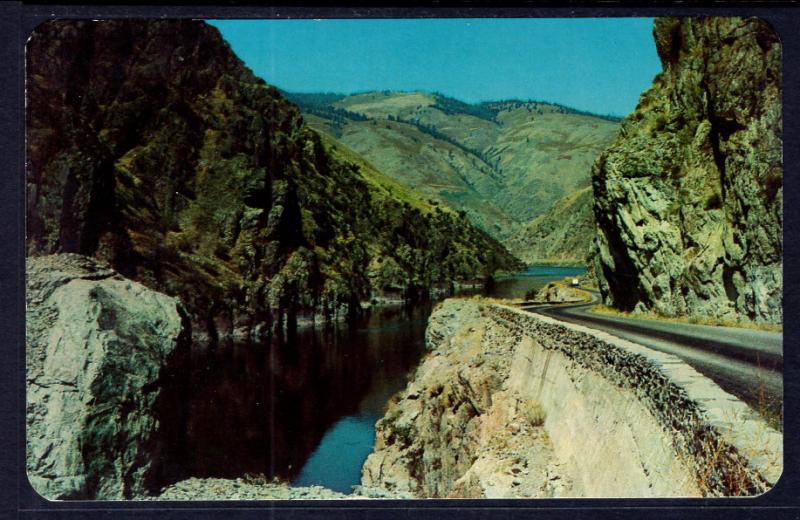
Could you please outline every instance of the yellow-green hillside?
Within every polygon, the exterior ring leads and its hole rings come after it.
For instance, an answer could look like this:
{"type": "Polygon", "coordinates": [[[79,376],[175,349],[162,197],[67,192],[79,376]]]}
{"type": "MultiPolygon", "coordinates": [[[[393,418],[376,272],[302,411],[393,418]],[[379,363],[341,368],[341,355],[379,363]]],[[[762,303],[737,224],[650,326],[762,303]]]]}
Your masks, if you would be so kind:
{"type": "MultiPolygon", "coordinates": [[[[350,96],[288,95],[298,102],[310,126],[336,138],[370,161],[381,172],[433,200],[466,213],[473,222],[525,258],[547,257],[572,262],[588,248],[592,234],[574,238],[578,248],[564,249],[564,256],[550,244],[561,240],[553,237],[537,247],[523,237],[530,234],[529,222],[553,210],[558,201],[588,187],[592,162],[617,134],[618,122],[610,118],[583,113],[558,105],[536,102],[506,101],[477,104],[467,104],[441,95],[421,92],[369,92],[350,96]]],[[[587,219],[591,212],[587,208],[576,213],[587,219]]],[[[590,198],[580,196],[575,202],[590,203],[590,198]]],[[[587,229],[588,220],[577,227],[587,229]]]]}

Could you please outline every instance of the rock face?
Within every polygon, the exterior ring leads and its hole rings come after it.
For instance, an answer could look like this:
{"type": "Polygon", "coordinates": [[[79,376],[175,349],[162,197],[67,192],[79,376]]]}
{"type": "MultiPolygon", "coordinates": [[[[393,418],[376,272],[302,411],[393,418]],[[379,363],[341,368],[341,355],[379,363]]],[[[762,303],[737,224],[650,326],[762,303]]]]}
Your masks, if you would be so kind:
{"type": "Polygon", "coordinates": [[[497,269],[515,270],[519,264],[505,249],[458,214],[434,207],[391,183],[306,127],[298,109],[246,68],[214,29],[201,21],[151,20],[78,21],[58,20],[39,26],[28,44],[27,185],[28,254],[74,252],[106,260],[121,274],[169,295],[180,297],[191,317],[195,337],[211,342],[230,337],[256,338],[275,324],[290,323],[307,315],[355,314],[373,293],[385,290],[416,295],[436,284],[488,276],[497,269]]]}
{"type": "Polygon", "coordinates": [[[594,208],[598,234],[597,272],[605,302],[625,310],[653,310],[666,315],[697,315],[775,323],[782,321],[782,256],[781,47],[777,36],[765,22],[752,18],[688,18],[656,20],[654,34],[663,68],[650,90],[644,93],[635,112],[624,120],[618,139],[596,162],[593,169],[594,208]]]}
{"type": "Polygon", "coordinates": [[[754,495],[774,487],[783,467],[783,437],[738,400],[674,356],[658,352],[604,333],[507,307],[466,300],[448,300],[431,315],[427,337],[431,351],[410,382],[377,424],[375,448],[362,469],[362,485],[425,497],[659,497],[754,495]]]}
{"type": "Polygon", "coordinates": [[[369,456],[362,469],[362,486],[370,488],[382,488],[393,493],[403,493],[418,497],[488,498],[551,496],[550,477],[555,481],[564,477],[554,475],[555,462],[550,441],[542,426],[543,417],[532,399],[518,392],[521,374],[511,378],[515,339],[494,327],[483,317],[479,306],[467,301],[447,300],[430,318],[426,342],[432,353],[420,367],[409,385],[389,407],[386,415],[377,423],[375,451],[369,456]]]}
{"type": "Polygon", "coordinates": [[[144,494],[160,483],[169,471],[170,454],[175,451],[180,430],[170,428],[181,419],[177,391],[183,369],[181,362],[188,346],[188,334],[176,300],[121,277],[105,265],[80,255],[64,254],[29,259],[27,266],[27,470],[33,488],[47,499],[121,499],[144,494]]]}

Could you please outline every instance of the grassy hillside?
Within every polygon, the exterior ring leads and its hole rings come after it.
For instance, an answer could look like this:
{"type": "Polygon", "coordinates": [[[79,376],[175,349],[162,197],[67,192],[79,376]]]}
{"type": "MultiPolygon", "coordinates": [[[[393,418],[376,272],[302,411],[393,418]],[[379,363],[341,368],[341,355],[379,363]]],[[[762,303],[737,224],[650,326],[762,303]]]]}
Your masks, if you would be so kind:
{"type": "Polygon", "coordinates": [[[546,263],[567,263],[584,264],[590,251],[591,239],[594,235],[595,222],[592,209],[592,194],[591,187],[586,187],[570,194],[556,202],[551,210],[521,227],[517,235],[508,242],[509,248],[528,264],[546,263]]]}
{"type": "MultiPolygon", "coordinates": [[[[556,202],[588,186],[592,162],[616,135],[619,122],[612,118],[587,114],[554,104],[511,100],[472,105],[437,94],[418,92],[372,92],[348,96],[334,95],[316,96],[298,95],[298,101],[310,126],[339,139],[391,177],[452,208],[465,211],[472,221],[521,255],[530,258],[543,253],[519,249],[521,229],[534,219],[550,211],[556,202]]],[[[581,251],[591,238],[585,237],[581,251]]]]}
{"type": "Polygon", "coordinates": [[[427,198],[457,210],[462,210],[480,227],[495,236],[504,236],[504,232],[515,223],[492,203],[490,196],[503,188],[493,169],[475,156],[458,146],[430,135],[413,124],[386,120],[350,121],[339,127],[312,114],[307,119],[311,127],[333,136],[366,158],[378,169],[402,184],[412,188],[427,198]]]}
{"type": "Polygon", "coordinates": [[[502,175],[509,189],[495,197],[498,205],[508,214],[518,215],[520,220],[527,221],[545,213],[560,199],[590,185],[590,173],[593,162],[615,137],[618,130],[618,123],[594,116],[570,112],[563,107],[539,103],[527,103],[505,102],[491,105],[499,110],[496,119],[501,124],[501,131],[493,145],[485,151],[488,159],[502,175]]]}

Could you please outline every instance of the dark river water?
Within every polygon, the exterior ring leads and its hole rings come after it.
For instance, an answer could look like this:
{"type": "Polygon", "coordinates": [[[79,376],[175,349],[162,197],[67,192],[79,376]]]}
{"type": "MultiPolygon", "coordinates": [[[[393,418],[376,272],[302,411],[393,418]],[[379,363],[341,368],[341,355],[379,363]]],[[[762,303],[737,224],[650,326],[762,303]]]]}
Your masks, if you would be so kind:
{"type": "MultiPolygon", "coordinates": [[[[290,480],[296,486],[321,485],[347,494],[360,480],[360,469],[374,444],[374,424],[384,414],[386,403],[393,394],[405,387],[409,374],[419,361],[424,351],[424,330],[433,304],[427,303],[410,308],[392,307],[375,309],[354,326],[341,325],[327,330],[309,329],[299,331],[293,340],[271,345],[237,345],[194,355],[190,387],[185,473],[193,476],[237,478],[249,473],[290,480]]],[[[522,297],[529,289],[538,289],[548,282],[585,273],[583,268],[541,266],[498,281],[484,294],[503,298],[522,297]]]]}

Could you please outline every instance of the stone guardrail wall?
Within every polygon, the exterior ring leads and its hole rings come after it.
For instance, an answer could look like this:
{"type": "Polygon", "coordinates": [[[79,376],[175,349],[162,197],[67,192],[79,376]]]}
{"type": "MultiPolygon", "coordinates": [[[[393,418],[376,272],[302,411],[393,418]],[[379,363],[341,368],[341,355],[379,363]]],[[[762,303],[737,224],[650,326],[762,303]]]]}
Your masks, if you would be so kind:
{"type": "MultiPolygon", "coordinates": [[[[757,495],[771,489],[781,475],[783,467],[783,435],[771,428],[747,405],[724,391],[712,381],[675,356],[655,351],[606,333],[500,305],[486,305],[483,310],[486,316],[521,337],[526,338],[547,353],[559,356],[573,383],[587,374],[597,375],[637,401],[657,423],[672,442],[670,457],[677,457],[694,476],[697,491],[706,496],[757,495]]],[[[573,421],[573,425],[550,425],[554,444],[571,442],[561,436],[575,436],[575,428],[582,428],[573,421]]],[[[618,422],[626,410],[594,410],[592,414],[607,414],[606,421],[618,422]]],[[[557,376],[547,376],[545,366],[538,382],[540,394],[547,380],[557,376]]],[[[560,423],[569,423],[569,415],[560,410],[547,410],[557,412],[560,423]]],[[[545,409],[555,405],[546,398],[541,400],[545,409]]],[[[556,392],[569,391],[562,380],[556,392]]],[[[578,391],[599,391],[596,383],[591,390],[584,389],[578,391]]]]}

